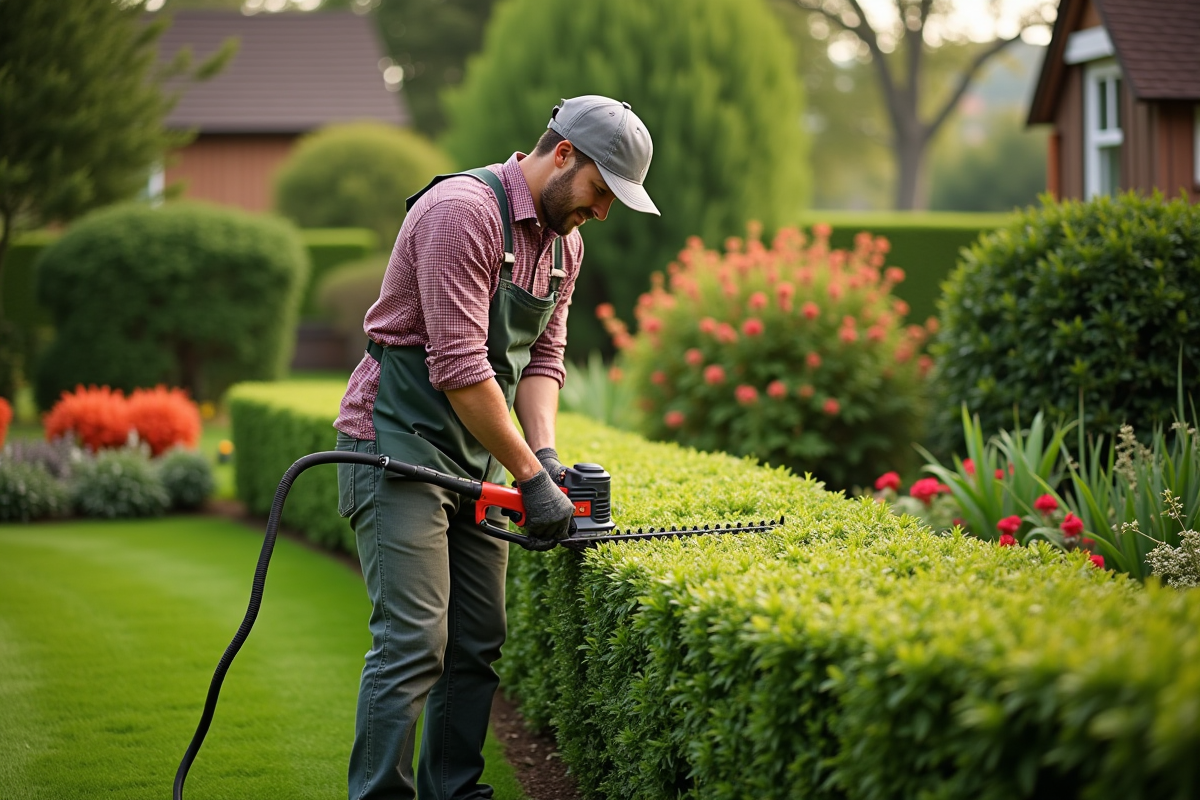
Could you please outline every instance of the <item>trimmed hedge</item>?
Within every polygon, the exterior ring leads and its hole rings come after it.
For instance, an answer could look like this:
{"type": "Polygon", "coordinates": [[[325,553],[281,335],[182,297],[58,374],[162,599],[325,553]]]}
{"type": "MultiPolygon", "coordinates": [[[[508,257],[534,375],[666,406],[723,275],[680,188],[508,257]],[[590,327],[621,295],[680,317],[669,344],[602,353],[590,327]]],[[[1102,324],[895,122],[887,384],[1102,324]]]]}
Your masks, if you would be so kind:
{"type": "Polygon", "coordinates": [[[800,223],[809,229],[815,223],[827,222],[834,228],[829,242],[832,248],[853,249],[855,235],[862,231],[887,238],[891,246],[887,261],[888,266],[897,266],[905,270],[907,278],[892,291],[910,305],[909,320],[918,323],[938,314],[936,302],[941,295],[941,283],[948,278],[958,262],[961,249],[970,247],[982,235],[1006,225],[1012,218],[1011,214],[988,213],[920,212],[858,212],[811,210],[801,216],[800,223]]]}
{"type": "MultiPolygon", "coordinates": [[[[774,533],[605,546],[582,557],[564,550],[540,555],[513,549],[508,591],[509,636],[500,665],[507,687],[519,693],[527,718],[555,729],[564,758],[588,797],[655,798],[826,798],[1193,797],[1200,791],[1200,700],[1200,594],[1141,587],[1046,546],[1002,548],[962,536],[939,536],[869,500],[850,501],[821,490],[818,484],[731,458],[648,442],[566,414],[559,423],[559,450],[567,459],[602,462],[614,476],[614,517],[627,526],[759,519],[787,513],[788,524],[774,533]]],[[[253,405],[275,410],[257,419],[279,427],[275,441],[317,430],[326,450],[341,385],[281,384],[237,387],[241,416],[253,405]]],[[[289,462],[307,451],[303,441],[266,470],[270,491],[289,462]]],[[[329,490],[309,514],[335,515],[336,499],[329,490]]],[[[312,470],[327,487],[336,485],[334,469],[312,470]]],[[[252,440],[236,440],[240,459],[256,446],[252,440]]]]}
{"type": "MultiPolygon", "coordinates": [[[[253,514],[269,515],[276,489],[284,473],[297,458],[312,452],[334,450],[337,432],[332,427],[345,387],[344,383],[333,381],[286,381],[237,384],[226,395],[234,446],[234,471],[237,496],[253,514]]],[[[305,472],[294,483],[284,508],[282,521],[285,526],[302,531],[308,539],[326,548],[356,553],[355,538],[348,522],[337,514],[338,497],[336,471],[333,467],[316,467],[305,472]]]]}
{"type": "MultiPolygon", "coordinates": [[[[22,329],[32,346],[51,339],[53,322],[49,311],[36,297],[35,264],[42,251],[59,239],[62,233],[38,230],[16,235],[10,246],[3,267],[3,289],[0,299],[3,303],[4,318],[22,329]]],[[[366,228],[311,228],[298,231],[309,256],[311,267],[301,307],[301,318],[323,317],[322,313],[315,303],[315,289],[321,277],[338,265],[363,258],[375,253],[379,245],[378,235],[366,228]]]]}

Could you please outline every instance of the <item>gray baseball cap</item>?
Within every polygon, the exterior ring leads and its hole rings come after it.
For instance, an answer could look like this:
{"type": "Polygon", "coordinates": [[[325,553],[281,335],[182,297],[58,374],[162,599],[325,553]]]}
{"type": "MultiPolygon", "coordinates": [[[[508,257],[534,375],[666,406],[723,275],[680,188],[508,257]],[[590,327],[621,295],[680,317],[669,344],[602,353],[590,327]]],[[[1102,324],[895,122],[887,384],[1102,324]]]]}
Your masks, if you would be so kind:
{"type": "Polygon", "coordinates": [[[637,211],[659,215],[659,211],[643,187],[653,154],[653,143],[648,129],[627,103],[596,95],[585,95],[564,100],[554,108],[548,128],[553,129],[595,162],[603,178],[616,197],[629,207],[637,211]]]}

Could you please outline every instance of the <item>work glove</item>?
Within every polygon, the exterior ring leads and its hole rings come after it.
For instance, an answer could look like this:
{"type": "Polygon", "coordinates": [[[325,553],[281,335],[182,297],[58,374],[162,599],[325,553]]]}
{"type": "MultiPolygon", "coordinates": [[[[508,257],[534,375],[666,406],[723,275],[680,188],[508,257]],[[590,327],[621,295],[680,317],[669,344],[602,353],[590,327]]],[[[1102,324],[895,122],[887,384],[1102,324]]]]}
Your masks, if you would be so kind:
{"type": "Polygon", "coordinates": [[[526,515],[524,530],[526,534],[536,539],[555,540],[566,538],[569,534],[570,525],[574,512],[574,505],[558,485],[553,482],[547,470],[543,469],[527,480],[518,482],[526,515]]]}
{"type": "Polygon", "coordinates": [[[560,462],[559,457],[555,449],[551,447],[546,447],[538,450],[535,454],[542,466],[548,473],[552,481],[557,484],[561,484],[566,468],[560,462]]]}

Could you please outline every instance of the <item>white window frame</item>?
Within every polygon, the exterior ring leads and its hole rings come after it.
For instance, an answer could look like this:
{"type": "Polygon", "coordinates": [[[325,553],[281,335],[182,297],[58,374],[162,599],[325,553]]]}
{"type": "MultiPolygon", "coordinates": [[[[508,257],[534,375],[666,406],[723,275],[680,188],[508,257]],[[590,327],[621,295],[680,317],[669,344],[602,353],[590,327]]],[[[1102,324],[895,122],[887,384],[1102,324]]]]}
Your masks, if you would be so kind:
{"type": "Polygon", "coordinates": [[[1124,81],[1120,67],[1115,60],[1106,60],[1086,66],[1084,94],[1085,198],[1090,199],[1101,194],[1101,148],[1123,147],[1124,139],[1123,130],[1118,127],[1120,95],[1116,90],[1116,79],[1124,81]],[[1106,105],[1107,115],[1106,126],[1102,131],[1099,117],[1100,107],[1100,92],[1102,83],[1106,91],[1106,105]]]}

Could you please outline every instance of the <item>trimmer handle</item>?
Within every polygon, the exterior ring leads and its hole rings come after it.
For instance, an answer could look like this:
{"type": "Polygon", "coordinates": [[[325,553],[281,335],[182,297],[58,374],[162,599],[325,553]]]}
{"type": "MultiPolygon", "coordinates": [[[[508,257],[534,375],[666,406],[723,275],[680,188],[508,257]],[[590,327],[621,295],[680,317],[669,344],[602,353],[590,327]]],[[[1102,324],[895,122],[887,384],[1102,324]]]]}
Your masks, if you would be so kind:
{"type": "MultiPolygon", "coordinates": [[[[486,530],[493,537],[518,544],[528,550],[550,550],[557,544],[552,538],[544,540],[517,533],[493,524],[487,518],[487,513],[490,508],[497,507],[519,527],[524,527],[526,523],[526,513],[520,489],[481,481],[480,493],[476,502],[476,523],[486,530]]],[[[565,495],[568,491],[567,487],[561,487],[565,495]]]]}

